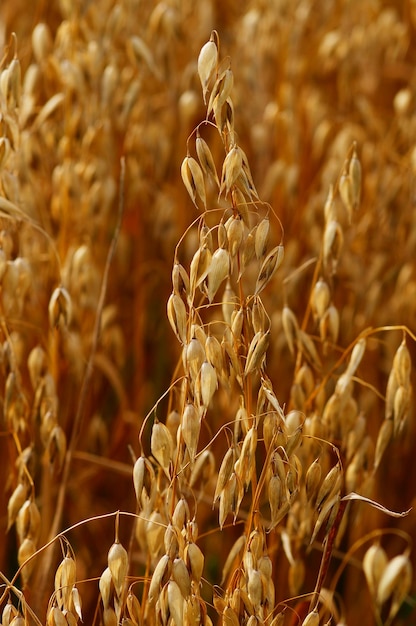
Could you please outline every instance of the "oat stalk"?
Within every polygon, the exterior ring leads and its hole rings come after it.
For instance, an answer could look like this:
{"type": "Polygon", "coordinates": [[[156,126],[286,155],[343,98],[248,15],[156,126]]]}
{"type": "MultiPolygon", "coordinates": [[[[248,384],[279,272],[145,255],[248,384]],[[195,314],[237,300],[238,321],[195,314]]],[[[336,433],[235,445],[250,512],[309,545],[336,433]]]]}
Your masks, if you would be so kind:
{"type": "MultiPolygon", "coordinates": [[[[84,414],[88,391],[90,387],[93,371],[93,364],[97,349],[101,325],[101,317],[105,302],[109,275],[115,253],[123,219],[124,207],[125,159],[121,158],[120,165],[119,200],[117,220],[108,253],[102,279],[102,283],[98,302],[90,354],[87,362],[79,397],[77,410],[74,418],[69,445],[66,455],[56,503],[55,514],[49,532],[49,543],[53,544],[53,538],[58,535],[64,509],[66,493],[74,454],[84,414]]],[[[43,600],[48,582],[47,576],[40,574],[51,570],[55,555],[53,550],[49,550],[46,554],[45,561],[39,569],[40,578],[39,583],[39,600],[43,600]]]]}

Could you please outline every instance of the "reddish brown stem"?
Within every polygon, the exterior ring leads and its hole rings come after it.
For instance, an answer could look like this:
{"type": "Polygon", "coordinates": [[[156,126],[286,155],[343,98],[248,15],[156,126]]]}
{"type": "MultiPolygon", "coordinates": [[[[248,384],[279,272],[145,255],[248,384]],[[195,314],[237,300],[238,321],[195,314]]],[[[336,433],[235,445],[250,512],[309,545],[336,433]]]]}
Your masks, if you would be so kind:
{"type": "Polygon", "coordinates": [[[338,512],[326,539],[325,546],[321,562],[317,580],[310,605],[310,612],[317,609],[320,593],[328,571],[335,540],[347,505],[347,501],[341,501],[340,503],[338,512]]]}

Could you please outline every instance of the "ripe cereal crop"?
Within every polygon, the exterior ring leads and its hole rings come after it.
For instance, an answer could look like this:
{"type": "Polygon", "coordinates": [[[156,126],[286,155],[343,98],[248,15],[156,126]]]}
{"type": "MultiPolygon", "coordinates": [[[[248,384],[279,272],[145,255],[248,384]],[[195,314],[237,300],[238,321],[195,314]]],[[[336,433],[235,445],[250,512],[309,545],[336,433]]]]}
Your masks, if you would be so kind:
{"type": "Polygon", "coordinates": [[[17,0],[0,5],[0,481],[0,626],[362,626],[406,626],[416,618],[414,570],[416,451],[414,398],[416,341],[416,5],[378,0],[313,1],[70,0],[17,0]]]}

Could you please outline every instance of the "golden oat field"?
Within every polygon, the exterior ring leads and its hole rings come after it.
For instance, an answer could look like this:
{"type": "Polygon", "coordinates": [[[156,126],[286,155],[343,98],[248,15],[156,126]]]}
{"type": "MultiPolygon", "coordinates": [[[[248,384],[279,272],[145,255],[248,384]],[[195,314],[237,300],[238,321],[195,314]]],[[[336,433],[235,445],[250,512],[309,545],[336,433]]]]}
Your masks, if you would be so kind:
{"type": "Polygon", "coordinates": [[[0,11],[0,626],[402,626],[416,623],[415,551],[416,525],[416,435],[414,401],[416,346],[416,2],[412,0],[2,0],[0,11]]]}

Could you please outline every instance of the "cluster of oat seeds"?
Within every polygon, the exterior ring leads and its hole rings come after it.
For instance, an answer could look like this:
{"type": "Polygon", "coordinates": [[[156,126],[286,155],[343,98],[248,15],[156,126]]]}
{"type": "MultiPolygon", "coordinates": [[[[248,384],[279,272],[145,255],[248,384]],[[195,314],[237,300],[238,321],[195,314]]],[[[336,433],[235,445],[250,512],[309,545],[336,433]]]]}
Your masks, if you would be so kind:
{"type": "MultiPolygon", "coordinates": [[[[366,360],[374,350],[372,329],[363,330],[345,350],[345,313],[354,306],[338,299],[337,288],[346,275],[342,265],[354,234],[364,177],[370,190],[378,186],[369,167],[362,177],[360,162],[374,164],[370,146],[349,141],[350,131],[336,137],[321,179],[330,181],[326,204],[315,224],[313,209],[305,212],[304,240],[313,239],[319,250],[303,319],[296,289],[288,289],[281,315],[266,310],[279,281],[272,280],[283,259],[281,228],[271,207],[259,199],[247,156],[233,122],[251,116],[261,97],[241,109],[242,97],[228,59],[220,59],[218,34],[213,32],[196,63],[207,114],[190,136],[180,171],[185,189],[200,214],[181,238],[175,253],[167,318],[183,350],[171,388],[166,420],[161,415],[161,401],[145,421],[140,434],[140,452],[132,473],[137,503],[137,525],[128,553],[116,536],[98,584],[101,601],[95,620],[107,624],[287,624],[296,621],[305,625],[346,622],[329,579],[324,582],[316,563],[327,567],[333,546],[342,551],[354,521],[354,507],[365,506],[344,499],[352,491],[372,497],[373,482],[392,442],[400,443],[411,413],[411,364],[408,329],[400,325],[404,337],[392,364],[385,396],[385,420],[369,425],[361,400],[366,360]],[[210,537],[221,537],[219,576],[210,575],[210,537]],[[286,406],[283,402],[278,373],[294,369],[286,406]],[[297,604],[297,594],[306,594],[306,606],[297,604]],[[275,350],[279,341],[285,343],[286,351],[275,350]]],[[[138,97],[144,84],[149,93],[172,73],[177,57],[166,47],[180,31],[179,8],[166,2],[150,7],[148,37],[133,35],[124,46],[125,27],[138,2],[107,3],[102,17],[96,9],[77,14],[75,3],[61,2],[66,19],[54,37],[44,23],[33,30],[34,62],[26,71],[21,88],[17,45],[2,68],[0,84],[2,107],[0,150],[2,223],[0,261],[3,314],[4,423],[15,438],[18,460],[8,492],[8,527],[16,526],[23,584],[28,586],[42,567],[37,570],[41,515],[48,496],[37,498],[36,463],[43,454],[54,477],[59,475],[66,455],[68,426],[62,419],[62,363],[70,363],[77,385],[81,380],[95,313],[104,253],[89,241],[105,241],[117,184],[117,153],[121,143],[127,152],[132,196],[153,167],[160,183],[167,169],[172,123],[160,103],[138,97]],[[33,291],[42,294],[42,306],[32,307],[34,323],[39,320],[37,310],[49,310],[46,340],[25,346],[20,324],[33,291]],[[13,224],[23,218],[23,228],[17,236],[13,224]],[[46,187],[47,204],[40,200],[46,187]]],[[[274,104],[265,107],[263,123],[251,128],[259,170],[278,126],[282,158],[269,166],[267,199],[286,187],[288,203],[301,179],[293,160],[302,138],[291,105],[296,101],[289,86],[304,66],[293,63],[274,104]]],[[[378,544],[367,551],[362,565],[376,611],[390,624],[408,597],[412,576],[409,552],[389,558],[378,544]]],[[[285,46],[285,3],[269,6],[249,9],[238,28],[245,55],[252,40],[262,65],[254,79],[255,63],[242,63],[243,84],[269,84],[276,32],[285,46]]],[[[348,56],[361,69],[363,31],[356,27],[346,47],[342,24],[324,37],[319,48],[322,75],[330,75],[340,63],[339,88],[345,104],[348,100],[348,56]]],[[[76,624],[82,617],[74,557],[65,550],[47,612],[47,624],[76,624]]],[[[123,338],[114,306],[104,309],[101,324],[102,351],[96,361],[122,395],[113,361],[121,371],[124,361],[123,338]]],[[[392,62],[402,58],[406,36],[393,11],[382,10],[369,29],[368,46],[392,62]]],[[[314,90],[301,97],[305,120],[316,126],[311,158],[321,158],[334,131],[314,90]]],[[[4,594],[2,625],[26,623],[31,612],[12,582],[6,590],[22,602],[20,613],[4,594]]],[[[192,120],[198,100],[192,80],[187,86],[178,80],[181,116],[192,120]]],[[[404,88],[394,100],[402,143],[409,126],[404,122],[412,95],[404,88]]],[[[300,8],[286,45],[300,44],[309,13],[300,8]]],[[[410,264],[400,274],[396,304],[413,284],[410,264]]],[[[161,193],[152,224],[164,225],[169,206],[161,193]]],[[[109,434],[99,415],[95,417],[97,448],[104,446],[109,434]]],[[[369,127],[379,122],[364,97],[358,104],[369,127]]],[[[385,197],[394,199],[398,187],[390,169],[385,176],[385,197]]],[[[376,87],[372,67],[366,67],[366,96],[376,87]]],[[[300,259],[291,247],[289,263],[300,259]]]]}

